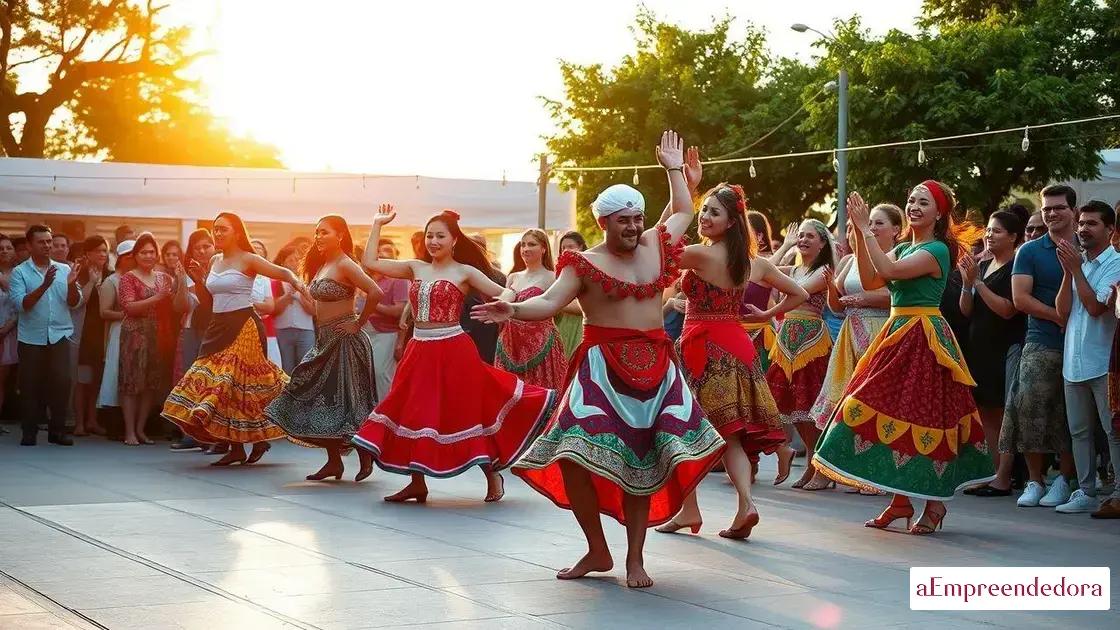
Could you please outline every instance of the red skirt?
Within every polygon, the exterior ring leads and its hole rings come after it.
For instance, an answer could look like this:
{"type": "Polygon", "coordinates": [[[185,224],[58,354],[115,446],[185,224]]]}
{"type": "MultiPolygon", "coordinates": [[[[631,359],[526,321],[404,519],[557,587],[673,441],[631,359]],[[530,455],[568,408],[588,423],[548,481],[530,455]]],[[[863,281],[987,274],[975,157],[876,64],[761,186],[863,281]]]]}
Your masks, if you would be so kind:
{"type": "Polygon", "coordinates": [[[766,374],[766,379],[777,406],[781,421],[785,424],[811,422],[810,412],[820,393],[826,376],[832,344],[826,326],[821,318],[803,315],[787,315],[778,329],[775,343],[770,353],[771,362],[766,374]]]}
{"type": "Polygon", "coordinates": [[[499,470],[509,467],[528,447],[544,426],[556,402],[556,391],[528,385],[515,376],[484,363],[471,339],[459,327],[431,330],[417,329],[399,364],[389,393],[370,415],[353,439],[355,445],[372,452],[378,466],[387,471],[402,474],[418,473],[438,477],[455,476],[474,466],[487,465],[499,470]]]}

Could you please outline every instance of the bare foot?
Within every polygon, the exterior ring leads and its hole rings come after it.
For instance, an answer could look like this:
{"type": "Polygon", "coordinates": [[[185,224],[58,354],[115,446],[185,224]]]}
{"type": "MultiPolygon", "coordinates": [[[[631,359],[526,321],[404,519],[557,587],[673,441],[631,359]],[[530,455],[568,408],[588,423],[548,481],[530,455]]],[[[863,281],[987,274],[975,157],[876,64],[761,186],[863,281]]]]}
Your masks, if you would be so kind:
{"type": "Polygon", "coordinates": [[[646,588],[653,585],[653,580],[645,570],[641,560],[632,560],[628,559],[626,563],[627,573],[626,583],[628,588],[646,588]]]}
{"type": "Polygon", "coordinates": [[[589,552],[584,556],[572,567],[563,569],[557,573],[556,578],[564,580],[580,578],[591,572],[603,572],[610,571],[614,566],[612,557],[607,549],[600,552],[589,552]]]}

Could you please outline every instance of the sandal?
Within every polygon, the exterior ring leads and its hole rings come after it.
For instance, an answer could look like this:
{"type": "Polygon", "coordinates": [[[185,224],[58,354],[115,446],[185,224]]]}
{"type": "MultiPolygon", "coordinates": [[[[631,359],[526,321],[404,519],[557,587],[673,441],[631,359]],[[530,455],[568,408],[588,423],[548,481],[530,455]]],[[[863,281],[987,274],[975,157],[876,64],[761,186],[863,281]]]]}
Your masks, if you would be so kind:
{"type": "Polygon", "coordinates": [[[909,528],[909,533],[915,535],[929,535],[934,533],[936,529],[941,529],[944,521],[947,515],[947,508],[942,512],[938,512],[927,509],[925,514],[921,518],[928,518],[931,524],[927,525],[920,521],[909,528]]]}
{"type": "Polygon", "coordinates": [[[675,533],[686,528],[690,529],[693,534],[698,534],[702,526],[702,520],[694,523],[684,524],[678,523],[674,518],[663,524],[656,527],[655,530],[660,533],[675,533]]]}
{"type": "Polygon", "coordinates": [[[893,505],[889,505],[879,516],[874,519],[865,522],[866,527],[881,529],[885,529],[895,520],[902,518],[906,519],[907,528],[910,528],[910,523],[914,513],[913,505],[908,505],[904,507],[897,507],[893,505]]]}

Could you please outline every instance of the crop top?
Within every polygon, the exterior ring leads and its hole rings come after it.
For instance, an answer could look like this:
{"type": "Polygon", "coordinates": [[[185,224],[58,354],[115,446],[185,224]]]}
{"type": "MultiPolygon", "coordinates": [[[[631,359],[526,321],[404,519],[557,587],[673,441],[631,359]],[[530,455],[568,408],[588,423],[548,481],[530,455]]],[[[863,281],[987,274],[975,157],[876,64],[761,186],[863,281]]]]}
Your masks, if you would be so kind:
{"type": "Polygon", "coordinates": [[[206,289],[211,294],[213,302],[212,313],[218,313],[230,312],[254,306],[252,297],[254,284],[254,278],[250,277],[237,269],[230,268],[220,272],[211,271],[206,280],[206,289]]]}
{"type": "Polygon", "coordinates": [[[409,294],[409,300],[416,323],[429,323],[458,324],[463,309],[464,295],[457,285],[447,280],[440,280],[431,281],[413,280],[410,285],[409,294]]]}

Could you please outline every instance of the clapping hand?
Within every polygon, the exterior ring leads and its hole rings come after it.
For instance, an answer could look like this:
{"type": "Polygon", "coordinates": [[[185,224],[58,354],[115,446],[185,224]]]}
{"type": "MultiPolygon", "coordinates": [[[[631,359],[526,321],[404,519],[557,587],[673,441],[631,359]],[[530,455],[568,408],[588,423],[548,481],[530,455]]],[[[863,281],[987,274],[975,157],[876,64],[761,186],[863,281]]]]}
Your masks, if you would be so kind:
{"type": "MultiPolygon", "coordinates": [[[[72,265],[71,270],[67,278],[67,285],[70,286],[76,285],[78,282],[79,276],[82,266],[79,262],[72,265]]],[[[55,269],[52,265],[51,272],[55,269]]]]}
{"type": "Polygon", "coordinates": [[[831,265],[825,265],[822,270],[822,274],[826,283],[826,288],[832,289],[836,289],[835,280],[835,271],[831,265]]]}
{"type": "Polygon", "coordinates": [[[689,147],[685,155],[684,173],[688,187],[691,192],[695,192],[698,188],[702,178],[703,167],[700,161],[697,147],[689,147]]]}
{"type": "Polygon", "coordinates": [[[45,288],[49,287],[54,281],[56,277],[57,273],[57,268],[52,263],[45,273],[44,278],[42,283],[42,287],[45,288]]]}
{"type": "Polygon", "coordinates": [[[853,191],[849,196],[846,205],[848,213],[848,219],[855,228],[861,232],[869,226],[869,217],[870,211],[867,204],[858,192],[853,191]]]}
{"type": "Polygon", "coordinates": [[[195,284],[203,282],[203,276],[205,272],[205,268],[196,260],[193,259],[189,261],[186,271],[187,274],[195,284]]]}
{"type": "Polygon", "coordinates": [[[974,285],[978,275],[978,268],[974,258],[970,255],[961,255],[958,264],[958,268],[961,274],[964,287],[970,288],[974,285]]]}
{"type": "Polygon", "coordinates": [[[396,213],[393,205],[386,203],[380,205],[377,212],[374,217],[373,221],[374,227],[381,227],[393,221],[396,217],[396,213]]]}
{"type": "Polygon", "coordinates": [[[471,311],[471,317],[473,320],[489,324],[496,324],[503,323],[511,319],[514,314],[514,307],[511,303],[501,300],[496,300],[491,302],[480,304],[473,307],[471,311]]]}
{"type": "Polygon", "coordinates": [[[844,308],[861,308],[866,306],[866,297],[862,294],[858,294],[856,295],[845,295],[840,297],[839,300],[844,308]]]}
{"type": "Polygon", "coordinates": [[[1080,267],[1082,260],[1080,252],[1075,248],[1073,244],[1065,240],[1059,240],[1057,244],[1057,252],[1060,264],[1065,272],[1069,273],[1073,273],[1080,267]]]}
{"type": "Polygon", "coordinates": [[[684,154],[683,141],[675,131],[669,130],[664,132],[661,138],[660,144],[656,149],[656,154],[658,162],[664,169],[676,169],[684,167],[684,154]]]}

